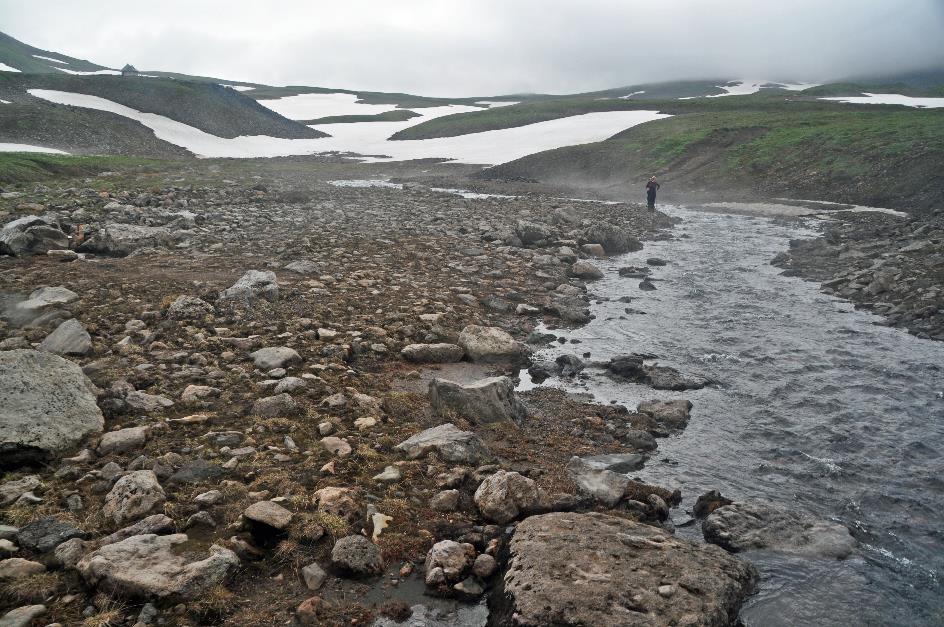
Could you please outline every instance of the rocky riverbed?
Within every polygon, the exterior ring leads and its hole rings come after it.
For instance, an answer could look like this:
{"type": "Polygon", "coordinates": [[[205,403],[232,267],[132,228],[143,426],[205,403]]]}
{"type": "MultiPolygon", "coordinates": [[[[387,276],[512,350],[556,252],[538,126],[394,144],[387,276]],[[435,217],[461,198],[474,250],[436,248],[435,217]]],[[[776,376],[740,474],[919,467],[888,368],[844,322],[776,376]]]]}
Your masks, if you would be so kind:
{"type": "Polygon", "coordinates": [[[686,427],[693,404],[659,392],[705,386],[665,367],[646,366],[646,355],[627,355],[603,364],[612,377],[651,386],[651,398],[635,407],[596,404],[548,387],[515,393],[518,371],[580,372],[584,365],[580,347],[553,364],[532,364],[533,349],[556,338],[535,328],[578,326],[590,320],[588,286],[602,275],[595,263],[666,235],[674,220],[639,205],[568,201],[538,192],[515,198],[467,198],[410,183],[401,188],[338,186],[330,181],[378,176],[370,167],[314,159],[258,162],[188,162],[162,170],[26,185],[0,194],[0,308],[0,497],[0,603],[6,624],[294,624],[356,625],[731,624],[758,580],[753,568],[733,553],[757,547],[819,553],[824,536],[831,556],[843,557],[853,543],[844,527],[755,502],[737,504],[710,494],[695,507],[708,539],[727,550],[674,537],[668,511],[680,503],[680,492],[630,478],[666,437],[686,427]]]}
{"type": "Polygon", "coordinates": [[[823,282],[823,291],[854,301],[857,307],[867,309],[883,317],[887,325],[904,329],[918,337],[944,340],[944,208],[933,212],[906,218],[874,212],[836,214],[838,219],[826,225],[822,238],[792,241],[790,250],[776,257],[772,263],[787,270],[788,274],[823,282]]]}

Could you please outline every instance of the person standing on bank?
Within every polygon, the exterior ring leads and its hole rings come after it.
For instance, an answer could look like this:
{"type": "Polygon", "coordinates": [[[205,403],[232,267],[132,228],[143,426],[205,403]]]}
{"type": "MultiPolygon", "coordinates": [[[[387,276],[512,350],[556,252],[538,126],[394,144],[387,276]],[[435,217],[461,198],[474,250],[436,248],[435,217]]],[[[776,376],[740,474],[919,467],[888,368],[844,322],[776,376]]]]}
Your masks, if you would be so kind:
{"type": "Polygon", "coordinates": [[[657,190],[659,189],[660,185],[657,181],[655,176],[652,176],[647,183],[646,186],[647,199],[648,209],[653,210],[655,209],[655,202],[657,190]]]}

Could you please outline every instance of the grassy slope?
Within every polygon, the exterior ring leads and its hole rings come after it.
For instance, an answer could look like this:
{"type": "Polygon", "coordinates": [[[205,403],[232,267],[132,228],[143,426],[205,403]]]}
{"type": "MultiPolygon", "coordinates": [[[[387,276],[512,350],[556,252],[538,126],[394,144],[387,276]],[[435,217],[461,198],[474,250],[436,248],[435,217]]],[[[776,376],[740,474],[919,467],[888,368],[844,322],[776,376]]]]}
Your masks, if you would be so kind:
{"type": "MultiPolygon", "coordinates": [[[[748,106],[692,112],[630,128],[606,141],[539,153],[484,171],[483,176],[491,178],[521,178],[634,191],[653,173],[661,175],[668,191],[707,191],[722,198],[726,192],[773,196],[781,195],[923,210],[944,205],[944,110],[919,110],[869,105],[856,107],[829,103],[783,102],[776,108],[769,102],[748,106]]],[[[746,100],[734,97],[717,100],[746,100]]]]}
{"type": "Polygon", "coordinates": [[[78,59],[55,52],[47,51],[30,46],[0,32],[0,62],[16,68],[25,73],[43,73],[66,74],[54,68],[59,64],[41,59],[37,59],[32,55],[39,55],[66,61],[60,66],[75,71],[92,71],[101,70],[105,68],[85,60],[78,59]]]}
{"type": "Polygon", "coordinates": [[[719,111],[740,109],[746,106],[774,109],[779,108],[786,98],[795,101],[810,100],[810,104],[829,105],[815,101],[817,97],[839,95],[858,95],[865,91],[892,93],[903,93],[916,96],[931,95],[936,91],[931,88],[917,88],[902,84],[883,87],[875,85],[847,83],[820,86],[799,92],[768,88],[757,94],[746,96],[728,96],[721,98],[696,98],[679,101],[674,94],[659,100],[656,95],[686,93],[706,88],[711,82],[686,82],[655,86],[639,85],[639,89],[649,88],[649,93],[624,100],[615,95],[627,93],[637,87],[526,102],[518,105],[439,117],[403,130],[395,134],[391,139],[400,140],[448,137],[490,130],[509,128],[576,115],[595,112],[646,109],[657,109],[663,112],[678,114],[702,111],[719,111]]]}
{"type": "MultiPolygon", "coordinates": [[[[112,76],[78,76],[59,74],[22,74],[0,73],[0,91],[6,99],[12,99],[25,93],[27,89],[38,88],[80,93],[102,97],[138,110],[163,115],[221,137],[235,137],[241,135],[269,135],[288,138],[323,137],[323,133],[287,119],[234,90],[214,84],[155,78],[143,78],[112,76]]],[[[0,108],[0,117],[6,113],[0,108]]]]}
{"type": "Polygon", "coordinates": [[[71,156],[28,153],[0,153],[0,185],[6,185],[64,177],[96,175],[108,171],[144,170],[170,162],[138,157],[112,156],[71,156]]]}

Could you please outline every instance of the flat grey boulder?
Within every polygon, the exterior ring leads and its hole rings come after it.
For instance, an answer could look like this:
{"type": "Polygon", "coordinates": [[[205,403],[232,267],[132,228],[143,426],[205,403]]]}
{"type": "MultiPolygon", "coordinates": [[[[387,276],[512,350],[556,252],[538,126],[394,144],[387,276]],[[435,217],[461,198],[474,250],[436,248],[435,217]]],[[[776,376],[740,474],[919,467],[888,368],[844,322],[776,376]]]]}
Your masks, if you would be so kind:
{"type": "Polygon", "coordinates": [[[173,406],[174,402],[170,399],[164,396],[151,394],[138,390],[133,390],[125,395],[125,400],[130,407],[146,412],[151,412],[158,411],[173,406]]]}
{"type": "Polygon", "coordinates": [[[299,407],[295,400],[287,393],[281,393],[276,395],[257,399],[254,403],[251,409],[251,415],[267,418],[290,416],[295,415],[299,413],[299,407]]]}
{"type": "Polygon", "coordinates": [[[0,485],[0,506],[5,506],[16,501],[21,496],[26,493],[34,490],[42,485],[38,475],[27,475],[18,479],[6,481],[0,485]]]}
{"type": "Polygon", "coordinates": [[[219,301],[235,301],[247,304],[259,299],[274,302],[278,300],[279,290],[274,271],[264,271],[250,270],[245,273],[235,284],[219,293],[219,301]]]}
{"type": "Polygon", "coordinates": [[[742,601],[753,589],[758,576],[752,566],[710,545],[700,545],[678,538],[659,528],[599,513],[557,512],[530,517],[519,523],[509,544],[509,563],[502,582],[502,594],[493,595],[491,624],[530,627],[550,625],[591,625],[598,627],[675,625],[719,627],[735,624],[742,601]]]}
{"type": "Polygon", "coordinates": [[[103,513],[114,520],[115,524],[123,524],[146,516],[154,512],[158,508],[162,507],[166,500],[166,496],[153,470],[140,470],[131,472],[118,480],[105,498],[103,513]]]}
{"type": "Polygon", "coordinates": [[[284,268],[289,271],[304,275],[317,274],[320,270],[319,265],[309,260],[300,260],[287,264],[284,268]]]}
{"type": "Polygon", "coordinates": [[[618,473],[626,473],[641,469],[646,461],[646,456],[635,453],[613,453],[579,458],[591,468],[598,470],[606,470],[618,473]]]}
{"type": "Polygon", "coordinates": [[[50,551],[60,544],[72,538],[86,538],[86,533],[70,523],[51,516],[47,516],[26,524],[17,532],[17,542],[20,547],[41,553],[50,551]]]}
{"type": "Polygon", "coordinates": [[[39,461],[60,455],[75,447],[87,437],[103,432],[104,420],[91,389],[91,383],[77,364],[50,353],[26,349],[0,352],[0,467],[11,467],[30,461],[39,461]]]}
{"type": "Polygon", "coordinates": [[[102,229],[80,245],[77,249],[80,252],[88,252],[111,256],[124,257],[142,247],[161,247],[170,244],[173,238],[169,228],[118,223],[105,224],[102,229]]]}
{"type": "Polygon", "coordinates": [[[442,460],[446,462],[476,464],[488,456],[488,452],[483,442],[474,433],[460,430],[453,423],[447,423],[423,431],[407,439],[396,446],[396,450],[403,452],[409,459],[416,459],[424,456],[432,452],[436,453],[442,460]]]}
{"type": "Polygon", "coordinates": [[[483,379],[467,385],[441,379],[433,379],[429,385],[429,398],[433,409],[440,415],[450,412],[470,418],[480,423],[489,423],[503,421],[516,421],[524,419],[527,415],[527,410],[517,398],[514,391],[514,384],[510,378],[502,376],[483,379]]]}
{"type": "Polygon", "coordinates": [[[113,453],[120,453],[139,448],[145,444],[148,436],[148,427],[145,426],[131,427],[104,433],[97,448],[98,455],[105,455],[113,453]]]}
{"type": "Polygon", "coordinates": [[[56,226],[45,219],[37,216],[26,216],[7,223],[0,231],[0,254],[6,254],[16,256],[37,255],[46,254],[47,250],[68,248],[69,244],[68,236],[56,226]]]}
{"type": "Polygon", "coordinates": [[[47,612],[47,606],[40,604],[23,606],[11,610],[0,617],[0,627],[27,627],[32,624],[41,616],[47,612]]]}
{"type": "Polygon", "coordinates": [[[458,339],[458,345],[463,348],[469,359],[474,362],[486,363],[519,362],[526,360],[530,351],[525,345],[517,341],[508,333],[497,327],[488,327],[477,325],[468,325],[461,332],[458,339]]]}
{"type": "Polygon", "coordinates": [[[461,361],[465,353],[464,349],[458,345],[446,343],[436,343],[434,344],[412,344],[408,345],[401,350],[401,356],[407,361],[415,363],[452,363],[461,361]]]}
{"type": "Polygon", "coordinates": [[[668,367],[654,365],[644,367],[646,375],[646,382],[655,389],[666,390],[681,391],[693,389],[700,389],[706,386],[710,382],[702,377],[688,375],[684,375],[675,369],[668,367]]]}
{"type": "Polygon", "coordinates": [[[61,355],[84,355],[90,352],[92,348],[91,337],[81,322],[73,318],[63,322],[40,343],[39,350],[61,355]]]}
{"type": "Polygon", "coordinates": [[[705,540],[733,552],[738,552],[757,549],[767,549],[782,552],[843,559],[848,556],[857,544],[845,525],[817,518],[804,512],[789,510],[767,502],[755,501],[724,505],[713,510],[703,521],[702,528],[705,540]]]}
{"type": "Polygon", "coordinates": [[[265,347],[250,353],[249,357],[253,360],[255,366],[261,370],[266,371],[278,368],[283,368],[302,362],[301,356],[292,348],[282,346],[280,347],[265,347]]]}
{"type": "Polygon", "coordinates": [[[107,545],[83,557],[75,567],[89,585],[111,593],[143,599],[168,599],[172,601],[184,601],[199,598],[201,594],[221,583],[233,569],[239,565],[239,560],[235,553],[217,545],[209,546],[209,556],[196,546],[189,547],[187,534],[156,535],[146,534],[131,537],[116,543],[107,545]]]}

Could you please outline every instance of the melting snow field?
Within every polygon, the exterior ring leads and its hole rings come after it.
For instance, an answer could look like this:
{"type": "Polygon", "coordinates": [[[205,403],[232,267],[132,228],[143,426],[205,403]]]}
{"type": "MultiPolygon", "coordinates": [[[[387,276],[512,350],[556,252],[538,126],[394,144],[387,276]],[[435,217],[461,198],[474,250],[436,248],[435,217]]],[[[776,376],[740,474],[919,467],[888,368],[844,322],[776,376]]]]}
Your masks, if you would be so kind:
{"type": "Polygon", "coordinates": [[[856,104],[884,104],[901,105],[918,108],[937,108],[944,107],[944,98],[938,97],[912,97],[896,94],[878,94],[866,92],[864,96],[834,97],[825,97],[819,99],[856,104]]]}
{"type": "Polygon", "coordinates": [[[0,62],[0,71],[15,72],[19,72],[21,71],[17,69],[0,62]]]}
{"type": "Polygon", "coordinates": [[[670,116],[652,111],[621,111],[593,113],[537,123],[521,127],[482,132],[462,136],[422,140],[390,141],[386,140],[395,132],[423,121],[444,115],[480,110],[476,107],[455,105],[417,109],[421,116],[404,122],[370,122],[314,126],[333,136],[314,139],[285,139],[266,136],[242,136],[230,139],[214,136],[201,130],[156,114],[144,113],[105,99],[89,95],[49,90],[31,89],[28,93],[51,102],[112,112],[135,120],[152,129],[158,138],[183,147],[202,157],[274,157],[329,152],[354,153],[367,156],[370,161],[402,160],[428,158],[443,158],[465,163],[491,165],[506,162],[537,152],[571,145],[601,141],[631,126],[670,116]]]}
{"type": "Polygon", "coordinates": [[[770,86],[793,91],[801,91],[819,85],[818,83],[782,83],[763,80],[742,80],[733,85],[719,85],[718,87],[725,90],[727,93],[714,95],[706,97],[719,97],[739,95],[749,95],[759,92],[763,86],[770,86]]]}
{"type": "Polygon", "coordinates": [[[373,115],[397,109],[395,105],[376,105],[357,103],[358,95],[343,93],[319,93],[317,94],[304,94],[276,99],[258,100],[260,104],[290,119],[297,120],[311,120],[329,116],[352,115],[373,115]]]}
{"type": "Polygon", "coordinates": [[[236,85],[220,83],[221,86],[227,87],[233,89],[237,91],[247,91],[255,89],[254,87],[250,86],[236,85]]]}
{"type": "Polygon", "coordinates": [[[93,71],[81,71],[71,70],[66,68],[60,67],[56,67],[54,68],[69,74],[86,76],[93,75],[121,75],[121,71],[109,69],[93,71]]]}
{"type": "Polygon", "coordinates": [[[493,108],[518,104],[521,102],[519,101],[499,101],[485,100],[476,101],[476,104],[484,105],[490,107],[488,108],[493,108]]]}
{"type": "Polygon", "coordinates": [[[53,58],[40,55],[35,55],[34,53],[33,57],[39,59],[57,63],[68,65],[68,62],[53,58]]]}
{"type": "Polygon", "coordinates": [[[70,154],[61,150],[25,144],[7,143],[0,143],[0,152],[32,152],[56,154],[70,154]]]}

